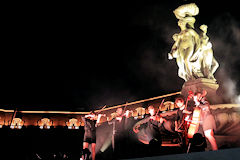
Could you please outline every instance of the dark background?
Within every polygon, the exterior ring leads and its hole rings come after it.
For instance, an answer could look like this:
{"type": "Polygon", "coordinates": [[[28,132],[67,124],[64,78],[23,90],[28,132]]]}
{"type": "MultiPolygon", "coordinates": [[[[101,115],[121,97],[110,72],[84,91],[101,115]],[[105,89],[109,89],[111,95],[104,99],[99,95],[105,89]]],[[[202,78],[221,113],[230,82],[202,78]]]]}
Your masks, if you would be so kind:
{"type": "Polygon", "coordinates": [[[110,106],[179,91],[184,81],[177,76],[177,66],[174,60],[168,60],[167,55],[173,43],[172,34],[180,32],[173,11],[180,5],[185,3],[196,2],[201,12],[196,18],[195,28],[199,28],[202,23],[209,26],[208,34],[213,45],[215,56],[221,67],[216,71],[216,77],[219,83],[229,89],[226,93],[233,98],[233,103],[237,102],[234,96],[238,95],[240,86],[239,66],[240,32],[237,1],[215,1],[215,4],[203,1],[163,0],[132,0],[130,1],[104,1],[84,3],[68,3],[64,2],[29,4],[9,4],[3,7],[2,16],[2,47],[0,61],[0,108],[10,109],[16,107],[23,110],[87,110],[94,108],[99,108],[105,104],[110,106]]]}

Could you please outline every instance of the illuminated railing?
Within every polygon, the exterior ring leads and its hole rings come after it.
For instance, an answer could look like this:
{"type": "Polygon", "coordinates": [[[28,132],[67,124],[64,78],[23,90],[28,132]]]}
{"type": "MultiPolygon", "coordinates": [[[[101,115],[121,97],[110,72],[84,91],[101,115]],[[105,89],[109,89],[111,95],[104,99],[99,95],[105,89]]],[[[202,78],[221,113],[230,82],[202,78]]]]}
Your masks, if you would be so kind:
{"type": "MultiPolygon", "coordinates": [[[[53,126],[53,121],[49,120],[51,119],[45,118],[41,119],[37,116],[44,114],[44,115],[48,114],[47,118],[51,115],[59,115],[59,119],[56,119],[57,123],[54,123],[54,125],[65,126],[66,126],[70,129],[72,128],[76,129],[83,125],[83,121],[82,123],[80,117],[90,113],[88,112],[81,112],[59,111],[17,111],[17,114],[21,113],[23,117],[26,115],[30,115],[31,113],[32,118],[24,118],[25,121],[20,121],[22,120],[16,119],[12,120],[12,125],[10,125],[11,121],[11,117],[13,117],[14,111],[15,110],[0,109],[0,128],[5,127],[3,126],[8,126],[12,128],[22,128],[23,125],[27,127],[30,126],[37,126],[42,129],[46,128],[47,129],[51,128],[51,126],[53,126]],[[68,119],[67,121],[65,116],[66,114],[66,116],[71,115],[73,120],[68,119]],[[78,119],[77,123],[74,119],[78,119]]],[[[114,106],[110,107],[107,107],[101,110],[96,110],[96,112],[100,111],[108,116],[102,119],[110,120],[115,117],[116,117],[116,109],[120,107],[127,108],[125,109],[129,110],[134,118],[139,119],[143,118],[145,114],[149,114],[148,113],[147,109],[143,107],[143,103],[147,102],[149,105],[148,101],[149,102],[154,105],[155,108],[158,109],[159,101],[167,97],[175,96],[180,94],[180,92],[175,92],[177,93],[173,93],[161,96],[146,99],[114,106]],[[158,102],[154,103],[149,101],[153,101],[154,100],[158,100],[158,102]]],[[[165,101],[159,110],[159,111],[164,112],[175,109],[174,103],[170,101],[165,101]]],[[[210,108],[214,110],[220,108],[231,108],[235,107],[240,108],[240,104],[219,104],[217,105],[211,105],[210,108]]]]}

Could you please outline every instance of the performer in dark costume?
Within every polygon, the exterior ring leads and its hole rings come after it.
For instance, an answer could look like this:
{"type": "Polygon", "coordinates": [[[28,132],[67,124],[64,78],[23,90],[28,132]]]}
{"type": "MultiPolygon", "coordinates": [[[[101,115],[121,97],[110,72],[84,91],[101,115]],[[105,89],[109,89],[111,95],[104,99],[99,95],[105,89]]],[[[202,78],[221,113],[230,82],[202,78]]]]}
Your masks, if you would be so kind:
{"type": "Polygon", "coordinates": [[[119,158],[120,154],[122,153],[124,149],[125,127],[126,118],[126,114],[123,113],[123,109],[122,108],[118,108],[116,111],[117,114],[115,118],[108,122],[108,124],[112,125],[113,129],[112,138],[112,146],[115,158],[119,158]]]}
{"type": "Polygon", "coordinates": [[[177,114],[174,119],[175,123],[175,131],[178,132],[182,132],[183,130],[184,120],[188,120],[189,118],[189,114],[193,113],[192,112],[187,110],[185,105],[184,103],[184,99],[181,97],[179,97],[175,99],[175,108],[178,108],[177,113],[177,114]]]}
{"type": "Polygon", "coordinates": [[[102,115],[103,114],[98,114],[98,117],[92,110],[89,115],[85,115],[85,117],[82,117],[82,118],[84,122],[84,131],[85,131],[84,135],[83,144],[83,151],[82,158],[83,160],[88,158],[89,150],[88,151],[89,144],[91,144],[92,154],[92,160],[95,160],[95,155],[96,137],[96,128],[99,123],[100,119],[102,115]]]}
{"type": "Polygon", "coordinates": [[[140,141],[145,144],[149,144],[154,141],[159,143],[160,145],[161,143],[161,135],[159,131],[159,128],[162,124],[164,120],[163,118],[158,116],[159,115],[155,115],[155,110],[153,106],[149,106],[148,109],[148,113],[149,111],[150,116],[148,116],[144,119],[138,122],[134,125],[133,130],[135,133],[139,133],[139,128],[142,124],[147,123],[147,126],[145,130],[141,130],[141,132],[138,136],[139,141],[140,141]]]}

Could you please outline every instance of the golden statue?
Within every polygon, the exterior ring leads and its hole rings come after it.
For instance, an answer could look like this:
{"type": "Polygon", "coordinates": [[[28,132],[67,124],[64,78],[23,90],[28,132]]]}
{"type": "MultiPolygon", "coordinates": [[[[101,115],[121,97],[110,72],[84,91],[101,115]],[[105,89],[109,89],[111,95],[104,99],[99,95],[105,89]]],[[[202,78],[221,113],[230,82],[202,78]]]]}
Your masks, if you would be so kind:
{"type": "Polygon", "coordinates": [[[186,81],[201,78],[205,78],[215,80],[213,75],[219,65],[215,58],[213,56],[212,45],[209,41],[209,37],[206,35],[207,31],[207,25],[201,25],[200,28],[202,32],[200,35],[194,30],[195,16],[199,13],[199,10],[195,3],[183,5],[174,10],[174,13],[177,19],[179,19],[178,24],[182,32],[172,35],[175,42],[172,47],[171,51],[168,55],[169,59],[176,58],[176,61],[179,68],[178,74],[180,78],[182,78],[186,81]]]}

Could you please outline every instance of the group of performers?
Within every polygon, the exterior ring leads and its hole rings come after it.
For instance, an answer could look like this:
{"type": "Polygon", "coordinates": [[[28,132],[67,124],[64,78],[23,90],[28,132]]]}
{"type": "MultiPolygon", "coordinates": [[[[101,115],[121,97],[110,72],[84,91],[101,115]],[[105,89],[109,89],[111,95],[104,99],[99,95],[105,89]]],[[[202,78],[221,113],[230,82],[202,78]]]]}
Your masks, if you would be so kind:
{"type": "MultiPolygon", "coordinates": [[[[190,92],[185,102],[184,97],[177,97],[175,100],[175,105],[177,109],[174,114],[168,114],[168,112],[160,113],[158,109],[157,112],[152,105],[148,106],[149,115],[146,115],[144,118],[133,125],[133,130],[137,137],[139,141],[145,144],[149,144],[154,141],[160,144],[162,143],[162,134],[164,131],[168,131],[168,133],[180,133],[185,139],[188,147],[188,151],[193,143],[191,140],[195,138],[201,134],[204,139],[206,138],[210,143],[212,150],[218,150],[217,144],[214,136],[214,132],[216,129],[216,125],[214,117],[211,113],[210,109],[210,105],[206,98],[206,91],[195,93],[190,92]],[[146,126],[144,130],[140,129],[143,124],[146,126]]],[[[100,119],[103,114],[97,114],[93,112],[83,117],[84,123],[84,131],[85,129],[83,144],[83,150],[82,159],[86,159],[86,152],[91,143],[92,160],[95,160],[96,132],[96,127],[100,125],[100,119]]],[[[118,142],[115,141],[115,137],[121,137],[121,132],[126,124],[127,120],[130,116],[129,115],[129,109],[125,112],[122,108],[118,108],[116,112],[117,114],[115,118],[108,122],[109,125],[113,125],[113,135],[112,143],[113,151],[117,150],[118,142]]]]}

